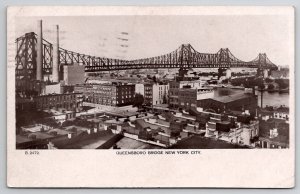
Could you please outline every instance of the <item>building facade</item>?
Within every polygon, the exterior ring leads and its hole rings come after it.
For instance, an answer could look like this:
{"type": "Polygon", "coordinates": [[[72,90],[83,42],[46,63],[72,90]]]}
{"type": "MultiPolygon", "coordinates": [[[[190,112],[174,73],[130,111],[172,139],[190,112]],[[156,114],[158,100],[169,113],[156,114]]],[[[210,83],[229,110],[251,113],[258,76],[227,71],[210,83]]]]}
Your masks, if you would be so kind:
{"type": "Polygon", "coordinates": [[[256,95],[240,93],[235,95],[229,96],[216,97],[207,99],[197,100],[197,107],[200,107],[204,109],[204,110],[208,110],[212,111],[216,113],[220,113],[230,111],[240,111],[242,112],[246,110],[249,110],[251,114],[255,114],[258,105],[257,104],[257,97],[256,95]]]}
{"type": "Polygon", "coordinates": [[[186,110],[190,110],[192,108],[196,108],[197,106],[197,100],[200,100],[214,97],[214,92],[212,89],[202,88],[193,89],[188,87],[183,87],[178,90],[178,107],[186,110]]]}
{"type": "Polygon", "coordinates": [[[34,99],[34,100],[36,104],[36,108],[42,110],[56,109],[57,110],[62,109],[74,111],[78,111],[82,106],[82,94],[80,93],[66,93],[62,94],[52,94],[36,96],[34,99]]]}
{"type": "Polygon", "coordinates": [[[181,108],[182,105],[180,104],[185,104],[189,103],[188,107],[191,103],[194,104],[194,98],[197,98],[197,89],[199,89],[202,87],[202,83],[200,80],[182,81],[174,80],[169,83],[170,86],[169,91],[169,106],[172,108],[181,108]],[[183,95],[185,95],[189,96],[188,99],[184,99],[183,95]],[[185,91],[189,93],[188,94],[184,94],[185,91]]]}
{"type": "Polygon", "coordinates": [[[166,104],[168,102],[169,94],[169,84],[162,84],[154,83],[156,84],[149,83],[144,85],[144,103],[150,105],[166,104]]]}
{"type": "Polygon", "coordinates": [[[83,101],[98,104],[109,106],[121,106],[132,105],[134,101],[135,91],[135,85],[129,84],[122,84],[124,85],[118,84],[119,85],[111,84],[86,84],[82,85],[77,85],[74,87],[74,91],[83,93],[83,101]]]}

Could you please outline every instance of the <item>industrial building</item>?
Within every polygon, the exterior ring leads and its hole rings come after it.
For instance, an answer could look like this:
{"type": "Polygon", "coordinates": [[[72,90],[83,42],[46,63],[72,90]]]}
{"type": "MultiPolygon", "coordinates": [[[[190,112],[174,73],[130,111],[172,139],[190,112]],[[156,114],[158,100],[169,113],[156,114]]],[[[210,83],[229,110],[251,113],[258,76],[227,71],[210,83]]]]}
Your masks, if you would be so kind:
{"type": "Polygon", "coordinates": [[[212,112],[218,113],[234,111],[242,111],[249,110],[250,114],[254,114],[256,113],[257,105],[257,96],[252,94],[244,93],[242,91],[242,93],[231,95],[219,97],[209,98],[207,99],[197,100],[197,107],[201,107],[205,110],[214,111],[212,112]]]}
{"type": "Polygon", "coordinates": [[[179,108],[186,109],[184,110],[189,110],[193,107],[197,107],[197,100],[200,100],[214,97],[214,92],[212,89],[206,88],[199,88],[193,89],[189,86],[183,86],[183,88],[180,88],[178,91],[178,104],[179,108]]]}
{"type": "Polygon", "coordinates": [[[170,86],[169,91],[169,106],[172,108],[178,108],[180,107],[179,94],[180,89],[184,88],[197,89],[201,88],[202,84],[203,83],[199,80],[183,80],[186,78],[182,78],[178,79],[178,78],[169,83],[170,86]]]}
{"type": "Polygon", "coordinates": [[[81,84],[83,85],[78,85],[74,86],[74,90],[75,92],[79,92],[83,94],[83,99],[86,103],[87,102],[104,105],[109,106],[121,106],[132,105],[134,101],[135,93],[135,85],[131,84],[81,84]]]}

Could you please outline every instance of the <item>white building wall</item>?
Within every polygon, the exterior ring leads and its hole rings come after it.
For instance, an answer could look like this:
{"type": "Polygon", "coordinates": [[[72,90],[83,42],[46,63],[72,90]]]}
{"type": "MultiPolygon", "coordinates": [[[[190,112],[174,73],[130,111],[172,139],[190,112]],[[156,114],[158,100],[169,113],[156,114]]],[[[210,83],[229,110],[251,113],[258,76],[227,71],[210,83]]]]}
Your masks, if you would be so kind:
{"type": "Polygon", "coordinates": [[[49,94],[53,94],[53,93],[57,94],[61,94],[61,85],[59,82],[58,84],[48,85],[45,86],[44,94],[46,95],[49,94]]]}
{"type": "Polygon", "coordinates": [[[169,84],[165,85],[153,84],[153,94],[152,92],[153,97],[152,100],[153,98],[152,104],[155,105],[159,104],[163,104],[163,100],[165,95],[167,100],[168,98],[169,88],[169,84]]]}
{"type": "Polygon", "coordinates": [[[192,90],[193,89],[201,88],[202,87],[201,80],[196,80],[198,81],[180,81],[180,83],[179,88],[183,88],[183,86],[191,86],[192,90]]]}
{"type": "Polygon", "coordinates": [[[197,100],[208,99],[209,98],[213,98],[214,96],[214,91],[209,91],[205,92],[197,92],[197,100]]]}
{"type": "Polygon", "coordinates": [[[144,96],[144,84],[135,84],[135,93],[136,93],[140,94],[144,96]]]}

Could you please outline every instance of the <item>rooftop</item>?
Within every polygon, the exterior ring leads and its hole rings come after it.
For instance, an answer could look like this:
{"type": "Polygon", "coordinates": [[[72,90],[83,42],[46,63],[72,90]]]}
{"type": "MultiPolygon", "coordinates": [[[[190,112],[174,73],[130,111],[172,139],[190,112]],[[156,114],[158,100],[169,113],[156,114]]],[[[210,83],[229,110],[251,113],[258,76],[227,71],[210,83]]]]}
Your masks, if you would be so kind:
{"type": "Polygon", "coordinates": [[[145,128],[149,128],[157,130],[155,129],[161,129],[165,131],[168,130],[168,127],[158,125],[149,123],[144,121],[143,119],[140,119],[136,120],[137,125],[138,125],[144,129],[145,128]]]}
{"type": "Polygon", "coordinates": [[[250,94],[240,93],[238,94],[231,95],[225,96],[221,96],[212,98],[212,99],[223,103],[227,103],[235,101],[241,99],[247,98],[253,96],[250,94]]]}
{"type": "Polygon", "coordinates": [[[192,136],[192,137],[184,139],[185,140],[180,141],[175,145],[170,148],[173,149],[234,149],[238,148],[243,149],[249,148],[247,146],[243,146],[235,144],[228,143],[222,140],[217,140],[200,136],[192,136]]]}

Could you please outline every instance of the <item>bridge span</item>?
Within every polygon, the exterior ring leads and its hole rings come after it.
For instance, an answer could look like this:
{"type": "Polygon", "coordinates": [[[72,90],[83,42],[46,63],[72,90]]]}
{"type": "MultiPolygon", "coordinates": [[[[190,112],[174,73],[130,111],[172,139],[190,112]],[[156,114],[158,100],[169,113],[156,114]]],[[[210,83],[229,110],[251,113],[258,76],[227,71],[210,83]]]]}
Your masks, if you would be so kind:
{"type": "Polygon", "coordinates": [[[190,68],[255,68],[272,70],[277,69],[277,66],[270,61],[265,53],[261,53],[254,59],[248,62],[240,60],[233,55],[228,48],[222,48],[216,53],[201,53],[197,51],[189,44],[183,44],[173,51],[163,55],[153,57],[134,60],[125,60],[101,57],[87,55],[64,49],[59,47],[58,33],[57,36],[57,41],[53,44],[42,38],[42,31],[39,36],[33,32],[30,32],[16,39],[17,52],[15,57],[16,67],[16,78],[38,79],[39,80],[42,74],[47,75],[52,74],[53,68],[58,70],[60,65],[70,65],[77,64],[85,66],[85,72],[95,72],[119,70],[138,69],[183,68],[183,69],[190,68]]]}

